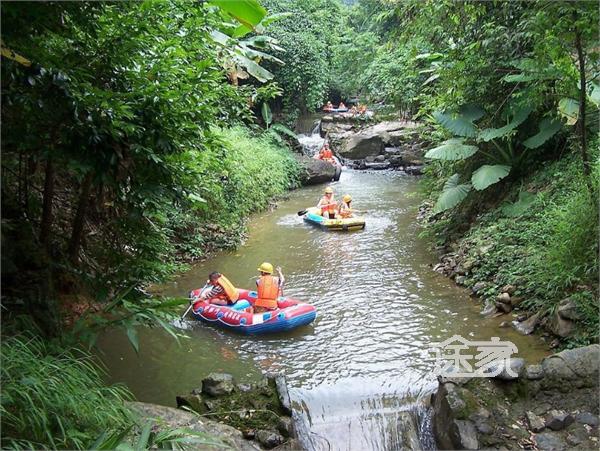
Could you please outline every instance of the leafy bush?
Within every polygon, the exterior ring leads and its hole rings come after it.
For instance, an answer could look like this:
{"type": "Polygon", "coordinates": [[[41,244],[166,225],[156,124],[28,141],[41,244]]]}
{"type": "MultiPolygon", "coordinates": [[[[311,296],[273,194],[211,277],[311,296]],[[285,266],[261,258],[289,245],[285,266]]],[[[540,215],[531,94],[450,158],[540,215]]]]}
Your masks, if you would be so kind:
{"type": "Polygon", "coordinates": [[[127,428],[133,421],[131,413],[124,405],[124,400],[130,399],[131,395],[125,388],[117,386],[107,387],[103,385],[101,372],[88,355],[77,350],[55,352],[40,339],[16,336],[3,339],[1,347],[2,359],[1,377],[2,391],[1,405],[2,449],[87,449],[101,433],[108,429],[127,428]]]}

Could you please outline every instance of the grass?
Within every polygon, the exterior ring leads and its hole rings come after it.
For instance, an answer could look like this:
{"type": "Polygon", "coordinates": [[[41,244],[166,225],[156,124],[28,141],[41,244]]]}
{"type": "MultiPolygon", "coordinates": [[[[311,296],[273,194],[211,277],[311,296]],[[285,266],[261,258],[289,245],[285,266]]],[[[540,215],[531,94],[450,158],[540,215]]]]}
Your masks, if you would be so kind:
{"type": "Polygon", "coordinates": [[[89,355],[76,350],[55,353],[48,344],[37,337],[15,336],[3,339],[1,347],[2,355],[1,381],[2,387],[1,407],[2,449],[87,449],[101,433],[108,429],[125,428],[133,422],[133,417],[123,403],[132,396],[123,386],[104,386],[100,369],[96,366],[89,355]]]}

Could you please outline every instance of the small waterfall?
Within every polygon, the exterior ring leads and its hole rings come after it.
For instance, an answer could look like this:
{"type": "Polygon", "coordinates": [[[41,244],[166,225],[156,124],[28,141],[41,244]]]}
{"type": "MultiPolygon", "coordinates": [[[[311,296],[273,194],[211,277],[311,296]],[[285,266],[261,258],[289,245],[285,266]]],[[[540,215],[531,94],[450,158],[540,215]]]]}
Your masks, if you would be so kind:
{"type": "Polygon", "coordinates": [[[320,149],[322,147],[325,140],[320,136],[320,120],[318,120],[313,124],[312,130],[310,134],[298,134],[298,140],[304,148],[304,153],[309,156],[314,156],[320,149]]]}
{"type": "Polygon", "coordinates": [[[310,451],[351,451],[357,449],[366,449],[379,451],[398,450],[437,450],[433,435],[431,419],[431,408],[429,404],[429,390],[420,393],[400,392],[380,392],[369,387],[369,381],[348,380],[333,385],[321,386],[311,390],[292,390],[295,423],[303,446],[310,451]]]}

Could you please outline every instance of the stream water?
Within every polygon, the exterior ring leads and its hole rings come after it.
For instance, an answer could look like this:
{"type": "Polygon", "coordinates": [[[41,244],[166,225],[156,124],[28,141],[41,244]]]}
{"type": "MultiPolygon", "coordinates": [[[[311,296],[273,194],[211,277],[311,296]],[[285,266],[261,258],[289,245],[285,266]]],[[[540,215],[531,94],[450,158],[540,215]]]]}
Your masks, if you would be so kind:
{"type": "Polygon", "coordinates": [[[253,216],[247,242],[234,252],[223,252],[196,266],[164,287],[164,294],[182,296],[203,284],[209,272],[219,270],[240,287],[250,287],[258,265],[265,260],[281,266],[286,277],[286,295],[314,304],[319,312],[315,323],[288,334],[258,337],[241,336],[190,321],[187,336],[179,345],[169,336],[157,330],[142,330],[139,357],[132,350],[123,334],[116,332],[105,335],[100,342],[112,381],[125,382],[140,400],[173,405],[177,394],[190,392],[210,371],[227,371],[245,382],[257,379],[263,371],[286,374],[295,408],[295,420],[304,445],[310,449],[382,449],[433,448],[426,399],[436,385],[431,345],[457,334],[469,339],[487,340],[494,336],[512,341],[526,360],[533,361],[546,354],[542,342],[498,325],[507,318],[482,318],[479,304],[468,296],[468,292],[430,268],[436,260],[419,234],[415,218],[419,201],[416,179],[399,172],[366,172],[344,171],[340,181],[332,185],[338,197],[347,193],[352,195],[356,208],[368,210],[365,231],[349,233],[329,233],[306,225],[296,212],[317,202],[323,186],[305,188],[296,191],[274,211],[253,216]],[[416,429],[420,444],[410,443],[409,428],[416,429]]]}

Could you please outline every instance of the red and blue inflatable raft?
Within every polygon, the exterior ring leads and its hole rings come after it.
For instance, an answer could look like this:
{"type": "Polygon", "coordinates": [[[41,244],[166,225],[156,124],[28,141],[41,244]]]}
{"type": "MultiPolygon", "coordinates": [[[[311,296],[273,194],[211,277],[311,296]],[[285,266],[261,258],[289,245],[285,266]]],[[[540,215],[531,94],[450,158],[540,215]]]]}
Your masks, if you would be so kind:
{"type": "Polygon", "coordinates": [[[316,310],[314,306],[290,298],[282,297],[278,298],[278,308],[268,312],[252,314],[248,312],[249,307],[253,306],[257,296],[256,291],[239,289],[239,299],[235,304],[224,306],[213,304],[199,298],[202,288],[191,291],[189,296],[193,303],[192,310],[194,316],[203,321],[215,324],[224,328],[251,335],[270,333],[285,332],[310,323],[316,318],[316,310]]]}

